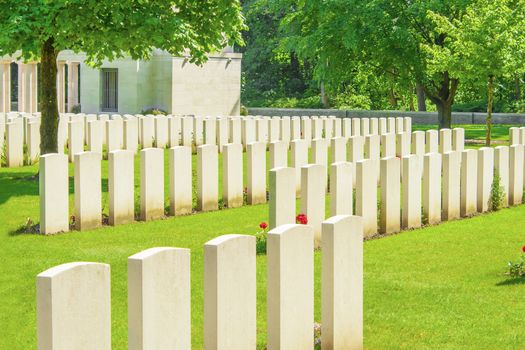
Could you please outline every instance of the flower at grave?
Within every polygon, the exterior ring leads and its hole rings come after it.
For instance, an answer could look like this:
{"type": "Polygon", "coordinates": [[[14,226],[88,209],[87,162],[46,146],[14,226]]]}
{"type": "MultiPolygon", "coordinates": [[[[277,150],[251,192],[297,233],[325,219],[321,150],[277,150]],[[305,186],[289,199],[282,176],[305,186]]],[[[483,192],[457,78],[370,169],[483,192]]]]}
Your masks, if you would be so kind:
{"type": "Polygon", "coordinates": [[[266,230],[268,228],[268,224],[265,222],[261,222],[259,225],[260,231],[255,235],[256,241],[256,253],[259,254],[266,254],[267,239],[266,230]]]}
{"type": "Polygon", "coordinates": [[[266,222],[261,222],[259,225],[260,228],[264,230],[265,229],[269,226],[268,225],[266,222]]]}
{"type": "Polygon", "coordinates": [[[296,216],[296,222],[299,224],[306,225],[308,224],[308,220],[306,215],[304,214],[300,214],[296,216]]]}
{"type": "Polygon", "coordinates": [[[525,252],[525,246],[523,246],[522,249],[523,252],[525,252]]]}

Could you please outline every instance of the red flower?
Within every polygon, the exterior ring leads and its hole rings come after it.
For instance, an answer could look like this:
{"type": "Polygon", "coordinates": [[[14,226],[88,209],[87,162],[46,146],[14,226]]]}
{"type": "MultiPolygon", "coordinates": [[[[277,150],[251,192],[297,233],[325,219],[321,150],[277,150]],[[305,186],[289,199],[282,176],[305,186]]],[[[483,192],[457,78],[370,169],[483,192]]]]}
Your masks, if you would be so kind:
{"type": "Polygon", "coordinates": [[[307,216],[304,214],[300,214],[296,216],[296,221],[298,224],[307,225],[308,221],[307,216]]]}
{"type": "Polygon", "coordinates": [[[268,226],[269,225],[265,222],[261,222],[259,225],[260,228],[262,229],[266,229],[268,226]]]}
{"type": "Polygon", "coordinates": [[[523,246],[522,249],[523,252],[525,252],[525,246],[523,246]]]}

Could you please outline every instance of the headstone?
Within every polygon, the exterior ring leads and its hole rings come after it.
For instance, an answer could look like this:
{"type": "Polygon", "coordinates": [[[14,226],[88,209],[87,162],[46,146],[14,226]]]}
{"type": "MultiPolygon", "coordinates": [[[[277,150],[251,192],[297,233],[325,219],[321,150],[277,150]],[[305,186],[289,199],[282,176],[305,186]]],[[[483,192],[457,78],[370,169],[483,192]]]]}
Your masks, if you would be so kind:
{"type": "Polygon", "coordinates": [[[419,158],[415,155],[408,155],[402,159],[402,215],[402,225],[403,229],[417,228],[421,227],[421,175],[420,168],[422,168],[419,158]]]}
{"type": "Polygon", "coordinates": [[[269,124],[269,133],[268,131],[269,136],[268,138],[269,142],[273,142],[280,141],[281,139],[280,129],[281,125],[281,119],[277,117],[274,117],[270,119],[269,124]]]}
{"type": "Polygon", "coordinates": [[[342,120],[341,118],[333,117],[334,126],[334,130],[333,137],[342,137],[342,120]]]}
{"type": "Polygon", "coordinates": [[[274,141],[269,144],[269,157],[270,169],[281,167],[288,167],[288,144],[283,141],[274,141]]]}
{"type": "Polygon", "coordinates": [[[198,147],[204,144],[204,118],[201,116],[196,116],[194,117],[193,118],[193,143],[198,147]]]}
{"type": "MultiPolygon", "coordinates": [[[[354,164],[359,161],[364,159],[364,137],[360,136],[353,136],[348,139],[348,161],[354,163],[354,164]]],[[[355,187],[355,182],[357,178],[355,175],[356,168],[354,168],[353,186],[355,187]]]]}
{"type": "MultiPolygon", "coordinates": [[[[72,121],[68,123],[68,135],[69,133],[68,142],[68,150],[69,162],[73,162],[74,158],[74,155],[78,153],[83,152],[83,129],[82,131],[83,122],[79,120],[80,121],[72,121]]],[[[9,123],[8,125],[8,138],[9,136],[9,123]]],[[[9,145],[9,139],[8,141],[8,147],[9,145]]]]}
{"type": "Polygon", "coordinates": [[[381,154],[383,158],[388,158],[397,156],[396,155],[396,134],[392,133],[381,134],[381,154]]]}
{"type": "Polygon", "coordinates": [[[328,159],[328,150],[329,140],[325,139],[313,139],[312,142],[312,164],[318,164],[323,166],[325,170],[325,174],[327,173],[328,159]]]}
{"type": "Polygon", "coordinates": [[[368,118],[361,118],[361,136],[366,136],[370,134],[370,119],[368,118]]]}
{"type": "Polygon", "coordinates": [[[490,147],[483,147],[478,150],[477,169],[477,208],[478,212],[485,212],[492,209],[491,200],[491,193],[494,177],[494,149],[490,147]]]}
{"type": "Polygon", "coordinates": [[[242,118],[242,141],[245,148],[246,148],[249,143],[255,142],[257,141],[256,136],[256,129],[255,120],[253,119],[244,118],[243,120],[242,118]]]}
{"type": "Polygon", "coordinates": [[[114,226],[133,222],[135,218],[134,175],[134,152],[126,150],[119,150],[108,153],[108,190],[109,212],[109,224],[114,226]]]}
{"type": "Polygon", "coordinates": [[[439,153],[443,154],[447,152],[449,152],[453,150],[452,145],[452,129],[448,129],[444,128],[446,129],[440,129],[439,132],[439,153]]]}
{"type": "Polygon", "coordinates": [[[401,189],[400,185],[401,169],[400,159],[396,157],[389,158],[381,158],[381,202],[380,225],[380,232],[384,234],[399,232],[401,225],[400,219],[401,215],[401,210],[400,206],[401,202],[401,189]]]}
{"type": "Polygon", "coordinates": [[[412,133],[412,118],[410,117],[404,117],[403,129],[405,133],[412,133]]]}
{"type": "Polygon", "coordinates": [[[378,118],[370,118],[370,124],[369,135],[379,135],[379,127],[378,118]]]}
{"type": "Polygon", "coordinates": [[[424,159],[423,184],[423,213],[429,225],[433,225],[441,222],[441,182],[442,160],[442,155],[436,152],[425,154],[424,159]]]}
{"type": "Polygon", "coordinates": [[[187,146],[178,146],[170,148],[170,161],[169,165],[170,173],[170,215],[181,215],[190,214],[192,211],[192,197],[193,193],[192,188],[192,156],[191,147],[187,146]]]}
{"type": "Polygon", "coordinates": [[[348,118],[344,118],[343,121],[342,137],[348,138],[352,136],[352,119],[348,118]]]}
{"type": "Polygon", "coordinates": [[[193,118],[189,117],[183,117],[182,120],[182,139],[181,141],[183,146],[190,147],[192,147],[193,143],[193,132],[194,134],[193,126],[194,128],[193,122],[193,118]]]}
{"type": "Polygon", "coordinates": [[[302,128],[301,126],[302,134],[302,139],[306,141],[307,147],[309,148],[311,143],[312,137],[312,120],[307,117],[303,117],[302,120],[302,128]]]}
{"type": "Polygon", "coordinates": [[[74,170],[75,214],[75,228],[81,231],[97,228],[102,225],[101,184],[101,154],[93,152],[81,152],[74,155],[74,170]]]}
{"type": "Polygon", "coordinates": [[[388,129],[388,133],[396,134],[396,118],[392,117],[388,117],[387,119],[388,129]]]}
{"type": "Polygon", "coordinates": [[[107,138],[106,143],[107,147],[107,151],[110,152],[121,149],[121,146],[123,134],[122,129],[119,128],[121,124],[119,120],[107,120],[106,123],[106,134],[107,138]]]}
{"type": "Polygon", "coordinates": [[[154,118],[152,117],[144,117],[139,119],[141,124],[140,129],[140,135],[142,149],[149,148],[153,147],[154,136],[155,130],[155,125],[154,118]]]}
{"type": "Polygon", "coordinates": [[[154,118],[155,138],[155,147],[163,149],[169,144],[169,127],[168,118],[165,116],[158,116],[154,118]]]}
{"type": "Polygon", "coordinates": [[[353,168],[354,164],[347,162],[336,162],[331,164],[330,169],[330,216],[343,215],[353,215],[353,189],[352,184],[353,168]]]}
{"type": "Polygon", "coordinates": [[[140,200],[141,220],[146,221],[159,219],[164,216],[164,150],[157,148],[147,148],[140,151],[140,200]]]}
{"type": "Polygon", "coordinates": [[[75,349],[111,350],[111,328],[110,269],[109,265],[96,263],[76,262],[56,266],[41,273],[36,278],[37,348],[40,350],[75,349]]]}
{"type": "Polygon", "coordinates": [[[223,174],[222,183],[223,187],[222,191],[223,203],[229,208],[239,207],[243,205],[243,163],[242,144],[225,144],[223,150],[223,174]]]}
{"type": "Polygon", "coordinates": [[[178,116],[172,116],[168,118],[168,128],[169,146],[172,147],[180,146],[181,142],[182,120],[182,118],[178,116]]]}
{"type": "Polygon", "coordinates": [[[335,118],[332,117],[324,119],[324,133],[323,138],[329,140],[334,137],[334,119],[335,118]]]}
{"type": "Polygon", "coordinates": [[[322,244],[321,311],[322,326],[321,343],[324,349],[363,349],[363,227],[362,218],[355,216],[345,216],[341,215],[326,220],[322,225],[323,240],[322,244]]]}
{"type": "Polygon", "coordinates": [[[347,139],[344,137],[336,137],[331,139],[331,147],[330,147],[332,154],[332,163],[339,162],[346,162],[347,159],[346,148],[347,139]]]}
{"type": "Polygon", "coordinates": [[[35,164],[39,157],[40,153],[40,121],[36,120],[27,123],[27,129],[28,133],[27,138],[27,146],[28,158],[29,164],[35,164]]]}
{"type": "Polygon", "coordinates": [[[138,150],[138,118],[130,118],[123,121],[124,133],[124,149],[125,149],[134,153],[132,154],[136,154],[138,150]]]}
{"type": "Polygon", "coordinates": [[[509,142],[510,146],[517,145],[521,144],[521,137],[520,128],[516,127],[512,127],[510,128],[509,129],[509,142]]]}
{"type": "MultiPolygon", "coordinates": [[[[229,143],[229,136],[228,119],[226,118],[217,118],[216,121],[216,138],[217,136],[216,144],[218,145],[218,149],[221,154],[223,151],[223,146],[228,143],[229,143]]],[[[242,145],[241,148],[242,150],[242,145]]]]}
{"type": "Polygon", "coordinates": [[[308,144],[306,140],[295,140],[291,142],[291,167],[295,169],[296,187],[295,185],[296,191],[296,196],[300,196],[301,188],[301,167],[308,164],[308,144]]]}
{"type": "Polygon", "coordinates": [[[326,167],[319,164],[309,164],[301,168],[301,181],[302,185],[301,190],[301,213],[306,215],[308,219],[308,225],[314,229],[314,247],[320,247],[321,241],[321,225],[325,218],[325,205],[326,167]]]}
{"type": "Polygon", "coordinates": [[[269,123],[267,119],[256,119],[256,129],[257,141],[259,142],[263,142],[268,143],[269,139],[269,135],[268,128],[269,123]]]}
{"type": "MultiPolygon", "coordinates": [[[[224,235],[207,242],[204,247],[204,348],[221,350],[238,349],[256,349],[256,313],[257,303],[256,292],[257,288],[256,279],[256,260],[255,237],[250,235],[224,235]]],[[[242,148],[240,144],[235,145],[242,148]]]]}
{"type": "Polygon", "coordinates": [[[215,145],[205,145],[197,147],[197,209],[200,211],[210,211],[218,209],[218,147],[215,145]]]}
{"type": "Polygon", "coordinates": [[[514,145],[510,147],[509,160],[510,158],[509,179],[509,205],[516,205],[521,204],[523,199],[524,167],[524,145],[514,145]]]}
{"type": "Polygon", "coordinates": [[[477,209],[477,151],[470,149],[462,152],[461,173],[461,189],[460,212],[462,217],[466,217],[475,213],[477,209]]]}
{"type": "Polygon", "coordinates": [[[189,249],[175,248],[152,248],[128,257],[128,350],[165,349],[183,350],[191,348],[191,311],[190,276],[191,266],[189,249]]]}
{"type": "Polygon", "coordinates": [[[286,142],[288,146],[290,139],[290,135],[291,121],[290,117],[285,116],[287,117],[282,117],[280,121],[280,130],[279,134],[280,136],[280,140],[286,142]]]}
{"type": "Polygon", "coordinates": [[[452,146],[454,151],[458,151],[462,152],[464,149],[465,140],[465,136],[464,129],[460,128],[454,128],[452,131],[452,146]]]}
{"type": "Polygon", "coordinates": [[[290,133],[291,133],[290,137],[290,141],[296,140],[297,139],[301,139],[301,119],[297,117],[293,117],[291,120],[291,129],[290,133]]]}
{"type": "Polygon", "coordinates": [[[295,208],[296,208],[294,187],[295,177],[295,170],[292,168],[275,168],[270,170],[269,175],[269,212],[269,225],[271,229],[282,225],[295,223],[295,208]]]}
{"type": "Polygon", "coordinates": [[[439,151],[438,142],[438,131],[436,130],[427,130],[425,134],[425,145],[426,143],[425,149],[426,153],[435,153],[439,151]]]}
{"type": "Polygon", "coordinates": [[[373,235],[377,233],[377,182],[375,178],[372,174],[374,173],[373,162],[369,160],[361,160],[354,163],[356,168],[356,215],[363,217],[364,233],[365,237],[373,235]]]}
{"type": "Polygon", "coordinates": [[[400,158],[403,157],[408,156],[411,152],[411,135],[410,133],[402,132],[403,133],[398,133],[396,136],[396,156],[400,158]]]}
{"type": "Polygon", "coordinates": [[[379,135],[382,135],[388,133],[388,129],[387,120],[386,118],[379,118],[379,135]]]}
{"type": "Polygon", "coordinates": [[[87,139],[88,149],[92,152],[96,152],[102,154],[103,148],[102,146],[103,144],[102,138],[103,134],[102,130],[103,126],[102,122],[98,120],[94,120],[87,123],[87,130],[88,134],[87,139]]]}
{"type": "Polygon", "coordinates": [[[313,350],[313,325],[314,319],[313,288],[314,282],[313,245],[314,237],[313,229],[306,225],[284,225],[271,230],[267,236],[267,346],[268,350],[277,349],[290,349],[313,350]]]}
{"type": "Polygon", "coordinates": [[[360,136],[361,134],[361,122],[359,118],[352,118],[352,136],[360,136]]]}
{"type": "Polygon", "coordinates": [[[319,139],[323,138],[323,120],[321,119],[313,119],[312,122],[312,139],[319,139]]]}
{"type": "Polygon", "coordinates": [[[397,134],[405,132],[404,127],[404,118],[402,117],[396,117],[396,131],[395,131],[397,134]]]}
{"type": "Polygon", "coordinates": [[[253,205],[266,203],[266,143],[254,142],[249,144],[248,143],[246,155],[247,165],[246,164],[247,172],[247,188],[248,204],[253,205]]]}
{"type": "Polygon", "coordinates": [[[40,233],[45,234],[49,234],[69,231],[69,197],[68,199],[69,191],[68,164],[67,156],[61,154],[46,154],[40,157],[39,166],[39,187],[40,209],[40,233]]]}
{"type": "Polygon", "coordinates": [[[443,154],[442,196],[442,219],[448,221],[460,218],[460,190],[461,168],[461,152],[455,151],[451,151],[443,154]]]}
{"type": "Polygon", "coordinates": [[[237,144],[242,144],[242,138],[241,119],[239,118],[231,118],[229,121],[229,142],[232,143],[237,144]]]}

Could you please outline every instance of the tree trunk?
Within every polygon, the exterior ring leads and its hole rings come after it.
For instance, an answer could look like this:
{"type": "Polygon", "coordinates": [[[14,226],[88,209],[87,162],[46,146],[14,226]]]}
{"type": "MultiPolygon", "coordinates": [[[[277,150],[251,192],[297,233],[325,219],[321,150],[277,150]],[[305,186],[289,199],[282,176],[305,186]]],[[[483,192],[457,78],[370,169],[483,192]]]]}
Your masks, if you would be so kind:
{"type": "Polygon", "coordinates": [[[325,108],[330,108],[328,97],[326,93],[325,86],[323,81],[321,81],[320,87],[321,99],[321,103],[324,109],[325,108]]]}
{"type": "Polygon", "coordinates": [[[42,85],[40,100],[41,100],[41,121],[40,134],[41,138],[40,149],[41,155],[58,152],[57,141],[57,134],[59,115],[58,111],[56,78],[57,74],[57,57],[58,53],[54,47],[54,42],[53,38],[49,38],[43,43],[41,55],[41,77],[40,81],[42,85]]]}
{"type": "Polygon", "coordinates": [[[452,109],[451,111],[452,104],[450,101],[447,100],[443,101],[435,102],[438,114],[439,128],[439,129],[448,128],[450,129],[452,124],[451,119],[451,115],[452,109]]]}
{"type": "Polygon", "coordinates": [[[459,82],[459,80],[454,78],[450,78],[448,72],[442,72],[442,78],[438,86],[433,83],[429,86],[425,85],[423,86],[425,94],[437,107],[439,124],[439,128],[451,128],[452,124],[451,115],[452,111],[452,107],[459,82]]]}
{"type": "Polygon", "coordinates": [[[389,102],[391,106],[391,107],[396,108],[398,103],[397,98],[395,94],[394,88],[390,87],[389,92],[389,102]]]}
{"type": "Polygon", "coordinates": [[[514,81],[515,87],[515,100],[518,101],[521,99],[521,81],[520,77],[516,77],[514,81]]]}
{"type": "Polygon", "coordinates": [[[487,89],[488,99],[487,107],[486,128],[486,147],[490,147],[491,143],[492,121],[493,100],[494,98],[494,77],[495,76],[491,75],[489,77],[487,89]]]}
{"type": "Polygon", "coordinates": [[[424,89],[422,85],[418,83],[417,82],[416,87],[417,103],[418,107],[418,111],[422,112],[426,111],[426,98],[424,89]]]}

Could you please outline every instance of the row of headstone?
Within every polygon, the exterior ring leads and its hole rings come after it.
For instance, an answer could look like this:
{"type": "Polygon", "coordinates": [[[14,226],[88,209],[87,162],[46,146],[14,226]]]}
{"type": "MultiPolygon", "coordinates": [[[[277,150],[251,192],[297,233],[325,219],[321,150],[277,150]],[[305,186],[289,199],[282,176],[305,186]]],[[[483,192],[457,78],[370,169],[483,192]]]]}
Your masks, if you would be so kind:
{"type": "MultiPolygon", "coordinates": [[[[335,138],[330,141],[333,163],[348,162],[356,163],[364,159],[369,159],[373,170],[373,177],[378,183],[381,177],[380,157],[405,157],[411,152],[421,152],[415,156],[422,160],[426,149],[438,150],[437,138],[432,137],[437,131],[416,132],[411,135],[407,133],[363,136],[353,136],[349,138],[335,138]],[[436,142],[431,148],[426,147],[425,138],[436,142]],[[414,139],[414,147],[410,146],[414,139]]],[[[316,175],[304,176],[301,169],[309,163],[309,154],[306,140],[295,140],[291,142],[291,157],[288,161],[288,145],[284,140],[270,143],[269,169],[292,166],[293,182],[285,186],[294,198],[302,196],[302,184],[308,187],[312,181],[322,181],[323,194],[328,189],[328,140],[315,138],[312,142],[312,163],[317,164],[316,175]]],[[[100,168],[101,152],[76,152],[73,158],[75,165],[75,227],[81,230],[95,228],[101,225],[100,168]],[[84,184],[83,177],[89,180],[84,184]],[[91,198],[96,193],[96,198],[91,198]]],[[[134,221],[133,171],[134,151],[114,150],[108,153],[109,203],[109,224],[116,225],[134,221]]],[[[147,148],[140,151],[140,216],[142,220],[153,220],[164,216],[164,150],[159,148],[147,148]]],[[[192,212],[192,149],[188,146],[177,146],[170,149],[170,194],[170,215],[184,215],[192,212]]],[[[204,145],[197,147],[197,211],[218,210],[218,145],[204,145]]],[[[223,149],[223,163],[222,198],[225,206],[230,208],[242,206],[244,202],[243,183],[243,157],[241,144],[224,144],[223,149]]],[[[261,142],[248,144],[246,156],[247,187],[247,204],[266,203],[266,144],[261,142]]],[[[68,208],[61,211],[60,225],[40,226],[43,233],[67,231],[68,208]]],[[[41,171],[58,171],[63,168],[46,167],[46,156],[42,157],[41,171]]],[[[55,181],[67,182],[67,173],[47,176],[55,181]]],[[[355,187],[358,179],[356,175],[357,167],[352,167],[351,187],[355,187]]],[[[46,198],[43,191],[54,191],[54,186],[44,187],[41,188],[41,198],[46,198]]],[[[292,208],[288,207],[278,213],[286,216],[292,208]]],[[[454,129],[454,135],[462,135],[462,129],[454,129]]],[[[441,135],[452,134],[451,130],[441,130],[441,135]]],[[[452,149],[451,143],[446,147],[440,145],[440,149],[452,149]]],[[[345,196],[335,195],[340,201],[344,201],[345,196]]],[[[61,200],[67,204],[67,196],[61,200]]],[[[318,213],[314,206],[311,212],[318,213]]],[[[457,142],[461,147],[464,142],[457,142]]],[[[418,170],[424,171],[421,165],[418,170]]],[[[52,182],[58,186],[64,185],[52,182]]]]}
{"type": "MultiPolygon", "coordinates": [[[[436,152],[426,153],[421,157],[416,154],[407,154],[400,157],[392,156],[384,157],[379,160],[380,171],[377,170],[377,162],[373,159],[358,160],[354,162],[335,162],[330,167],[330,211],[331,215],[357,215],[363,218],[365,236],[394,233],[404,229],[418,228],[425,224],[435,224],[489,211],[493,206],[492,189],[502,194],[502,202],[494,205],[505,207],[522,203],[525,186],[525,145],[510,146],[484,147],[478,150],[454,150],[443,153],[436,152]],[[494,174],[498,175],[499,181],[494,181],[494,174]]],[[[301,213],[307,215],[309,224],[314,228],[317,246],[321,239],[320,223],[325,219],[326,168],[320,164],[309,164],[301,167],[301,213]]],[[[270,227],[293,223],[296,219],[296,197],[292,189],[296,176],[293,167],[281,167],[270,170],[270,203],[269,207],[270,227]]]]}
{"type": "MultiPolygon", "coordinates": [[[[48,154],[41,157],[40,170],[41,232],[45,234],[69,231],[69,225],[67,156],[63,154],[48,154]]],[[[101,181],[101,154],[97,152],[81,152],[74,155],[74,173],[75,223],[76,229],[85,230],[97,228],[102,224],[101,181]]],[[[134,178],[134,155],[132,151],[116,150],[108,153],[108,182],[109,224],[114,226],[135,221],[134,178]]],[[[148,148],[140,151],[140,219],[145,221],[159,219],[165,215],[164,165],[164,149],[148,148]]],[[[192,157],[191,148],[186,146],[177,146],[169,149],[169,195],[171,215],[184,215],[192,212],[192,157]]],[[[197,211],[217,210],[219,178],[218,173],[218,147],[213,145],[204,145],[197,148],[197,211]]],[[[232,208],[242,206],[244,201],[242,145],[238,144],[224,144],[223,155],[222,197],[225,207],[232,208]]],[[[266,203],[266,144],[254,143],[249,145],[247,158],[248,204],[266,203]]]]}
{"type": "MultiPolygon", "coordinates": [[[[128,349],[191,349],[191,266],[189,249],[175,248],[152,248],[128,257],[128,349]]],[[[59,265],[37,275],[37,340],[39,350],[63,349],[111,350],[111,319],[110,266],[106,264],[79,262],[59,265]]],[[[255,237],[246,235],[224,235],[204,244],[204,348],[225,350],[236,349],[257,349],[257,297],[255,237]]],[[[267,237],[267,278],[266,283],[267,305],[267,349],[314,349],[314,232],[311,227],[302,225],[284,225],[271,230],[267,237]]],[[[363,349],[363,225],[360,217],[341,215],[322,222],[321,320],[323,325],[321,342],[324,349],[363,349]]]]}
{"type": "MultiPolygon", "coordinates": [[[[60,114],[57,133],[58,152],[63,153],[66,148],[71,163],[75,154],[86,150],[100,153],[105,148],[109,152],[122,149],[130,150],[136,153],[139,149],[155,147],[162,148],[182,145],[186,146],[217,145],[221,153],[225,143],[242,143],[245,150],[249,143],[283,141],[288,144],[292,140],[305,139],[310,147],[313,139],[330,139],[336,137],[346,137],[411,132],[412,124],[411,118],[363,118],[343,119],[332,116],[308,117],[265,117],[259,116],[237,117],[165,116],[141,115],[77,114],[60,114]]],[[[22,143],[18,131],[10,132],[12,142],[7,144],[11,151],[12,165],[17,166],[20,145],[28,144],[30,163],[38,158],[39,138],[38,127],[29,128],[30,120],[40,120],[39,114],[15,114],[0,119],[10,122],[22,122],[24,130],[22,143]]]]}

